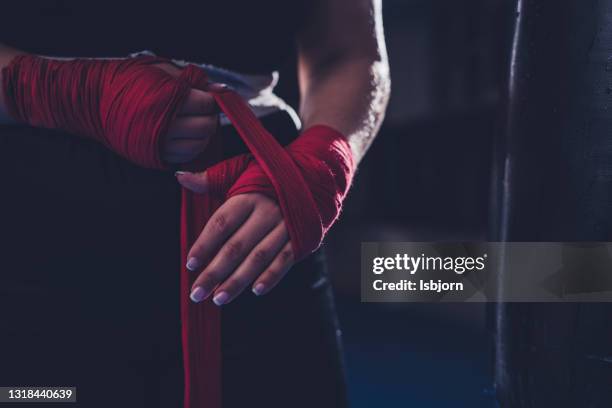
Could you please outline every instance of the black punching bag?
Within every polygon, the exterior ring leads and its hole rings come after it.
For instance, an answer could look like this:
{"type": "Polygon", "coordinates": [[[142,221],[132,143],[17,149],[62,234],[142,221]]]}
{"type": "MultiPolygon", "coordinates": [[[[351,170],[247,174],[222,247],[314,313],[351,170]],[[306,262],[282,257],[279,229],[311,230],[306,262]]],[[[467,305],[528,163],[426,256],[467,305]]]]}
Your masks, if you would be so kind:
{"type": "MultiPolygon", "coordinates": [[[[507,87],[504,128],[497,141],[494,175],[493,212],[494,226],[491,239],[502,241],[612,241],[612,0],[519,0],[517,4],[507,87]]],[[[497,399],[501,407],[521,408],[612,407],[612,303],[499,303],[494,309],[496,362],[495,373],[497,399]]]]}

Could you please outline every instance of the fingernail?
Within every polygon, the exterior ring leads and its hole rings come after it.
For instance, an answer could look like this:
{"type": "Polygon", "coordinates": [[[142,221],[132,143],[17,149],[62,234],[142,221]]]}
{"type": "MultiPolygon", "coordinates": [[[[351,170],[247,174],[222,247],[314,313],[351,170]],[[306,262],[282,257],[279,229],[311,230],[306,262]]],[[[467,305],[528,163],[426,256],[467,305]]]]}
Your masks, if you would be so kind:
{"type": "Polygon", "coordinates": [[[262,295],[265,289],[265,285],[262,283],[258,283],[252,290],[253,293],[258,296],[262,295]]]}
{"type": "Polygon", "coordinates": [[[212,91],[217,91],[226,90],[230,87],[227,84],[223,83],[212,83],[210,84],[208,89],[212,91]]]}
{"type": "Polygon", "coordinates": [[[214,295],[213,302],[218,306],[220,306],[226,303],[229,298],[229,294],[228,296],[227,292],[220,292],[220,293],[215,296],[214,295]]]}
{"type": "Polygon", "coordinates": [[[194,257],[190,257],[192,258],[189,258],[186,264],[186,267],[188,270],[193,272],[197,270],[200,265],[200,263],[198,259],[194,257]]]}
{"type": "Polygon", "coordinates": [[[183,171],[176,171],[175,174],[175,176],[181,176],[187,174],[187,172],[183,171]]]}
{"type": "Polygon", "coordinates": [[[190,295],[190,298],[193,302],[198,303],[205,299],[205,292],[202,287],[195,287],[197,288],[193,289],[190,295]]]}

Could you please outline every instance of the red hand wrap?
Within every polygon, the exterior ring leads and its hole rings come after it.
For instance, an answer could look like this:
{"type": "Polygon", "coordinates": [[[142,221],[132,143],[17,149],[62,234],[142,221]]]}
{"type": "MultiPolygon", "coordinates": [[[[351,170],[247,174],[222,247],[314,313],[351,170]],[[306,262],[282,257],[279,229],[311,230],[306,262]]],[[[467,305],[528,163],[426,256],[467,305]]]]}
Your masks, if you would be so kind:
{"type": "Polygon", "coordinates": [[[62,130],[99,141],[120,155],[144,167],[163,168],[159,152],[160,141],[191,88],[186,81],[178,80],[154,65],[169,61],[154,57],[141,57],[129,59],[108,60],[79,59],[68,61],[60,61],[27,55],[17,57],[3,71],[3,87],[10,115],[17,120],[34,126],[62,130]]]}
{"type": "MultiPolygon", "coordinates": [[[[220,310],[210,302],[195,304],[189,301],[188,295],[195,276],[184,267],[188,250],[211,215],[222,202],[224,197],[251,192],[261,192],[275,197],[280,204],[289,232],[296,257],[301,258],[318,248],[326,232],[339,215],[341,204],[353,177],[353,163],[350,148],[341,134],[326,126],[317,126],[309,129],[285,149],[266,131],[242,98],[231,90],[214,92],[215,100],[237,129],[253,156],[242,156],[224,161],[209,168],[209,177],[214,189],[213,194],[197,195],[183,189],[181,242],[182,248],[181,290],[181,311],[185,376],[185,408],[221,408],[221,370],[220,310]]],[[[169,62],[161,58],[145,57],[123,60],[82,60],[60,61],[31,56],[18,56],[3,71],[3,89],[9,113],[17,120],[36,126],[60,129],[99,141],[126,158],[145,167],[161,168],[160,141],[192,88],[204,89],[208,82],[204,71],[192,65],[185,68],[178,79],[151,65],[169,62]]],[[[190,170],[202,170],[219,159],[219,144],[211,145],[198,163],[190,170]]]]}
{"type": "Polygon", "coordinates": [[[249,154],[224,161],[206,170],[211,187],[211,192],[229,197],[246,193],[262,193],[279,200],[296,258],[300,259],[317,249],[329,229],[339,216],[344,198],[352,180],[354,166],[350,147],[344,136],[330,127],[319,125],[308,129],[285,149],[285,154],[277,169],[265,170],[268,160],[267,156],[260,159],[255,154],[255,161],[249,154]]]}

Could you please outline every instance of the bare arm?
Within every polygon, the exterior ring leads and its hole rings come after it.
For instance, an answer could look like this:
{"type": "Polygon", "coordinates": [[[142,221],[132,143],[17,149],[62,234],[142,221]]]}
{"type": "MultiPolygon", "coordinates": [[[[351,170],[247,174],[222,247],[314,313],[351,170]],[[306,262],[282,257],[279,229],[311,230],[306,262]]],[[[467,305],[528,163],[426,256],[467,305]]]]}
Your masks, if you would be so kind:
{"type": "Polygon", "coordinates": [[[299,54],[298,69],[301,98],[300,114],[306,127],[317,124],[326,124],[338,130],[347,136],[357,161],[362,158],[376,134],[383,119],[390,92],[389,69],[382,24],[382,9],[381,0],[317,0],[313,5],[314,11],[298,39],[299,54]]]}

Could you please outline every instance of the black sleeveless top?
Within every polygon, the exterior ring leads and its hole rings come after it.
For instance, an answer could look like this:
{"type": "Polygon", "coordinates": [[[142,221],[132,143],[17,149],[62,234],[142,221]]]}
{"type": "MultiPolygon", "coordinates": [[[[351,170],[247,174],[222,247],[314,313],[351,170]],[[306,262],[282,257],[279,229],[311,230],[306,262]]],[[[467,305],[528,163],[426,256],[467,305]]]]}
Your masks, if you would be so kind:
{"type": "Polygon", "coordinates": [[[175,0],[171,2],[159,2],[143,0],[110,0],[95,2],[76,0],[21,0],[10,2],[4,2],[0,7],[5,18],[0,25],[0,42],[19,49],[43,55],[97,57],[121,57],[133,52],[147,49],[161,56],[213,64],[246,73],[266,73],[276,69],[292,55],[296,33],[305,21],[307,9],[305,0],[224,0],[220,1],[200,0],[175,0]]]}

